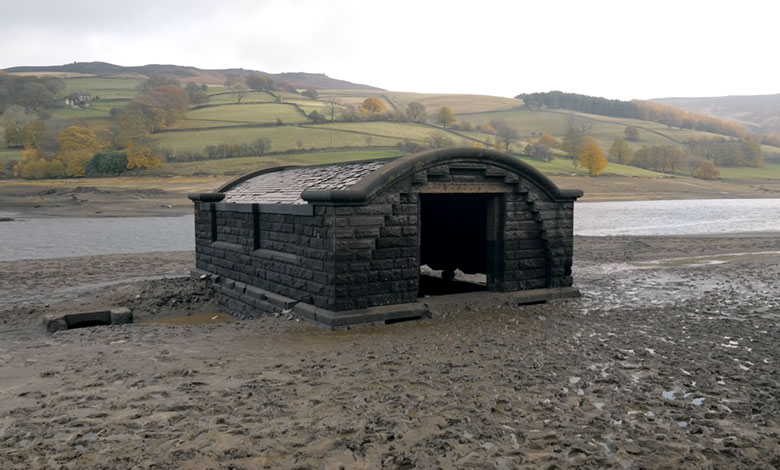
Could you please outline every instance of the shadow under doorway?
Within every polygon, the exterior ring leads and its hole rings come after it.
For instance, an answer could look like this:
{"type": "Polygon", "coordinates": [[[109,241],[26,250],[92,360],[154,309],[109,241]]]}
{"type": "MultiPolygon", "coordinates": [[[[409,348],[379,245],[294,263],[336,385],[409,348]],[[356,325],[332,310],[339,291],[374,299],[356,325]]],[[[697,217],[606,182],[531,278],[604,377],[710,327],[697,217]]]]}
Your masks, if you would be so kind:
{"type": "Polygon", "coordinates": [[[490,202],[497,197],[492,194],[420,194],[420,256],[421,272],[419,284],[419,297],[460,293],[487,290],[488,254],[488,209],[490,202]]]}

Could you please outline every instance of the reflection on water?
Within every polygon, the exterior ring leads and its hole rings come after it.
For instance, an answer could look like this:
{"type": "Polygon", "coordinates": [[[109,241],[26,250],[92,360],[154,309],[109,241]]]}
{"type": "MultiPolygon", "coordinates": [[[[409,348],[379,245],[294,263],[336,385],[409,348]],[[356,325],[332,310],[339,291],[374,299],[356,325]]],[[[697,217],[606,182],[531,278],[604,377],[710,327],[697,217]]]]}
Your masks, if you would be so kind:
{"type": "Polygon", "coordinates": [[[585,236],[635,235],[683,235],[775,231],[780,231],[780,199],[728,199],[724,200],[688,200],[575,203],[575,234],[585,236]]]}
{"type": "Polygon", "coordinates": [[[177,217],[88,218],[60,218],[16,220],[9,222],[0,222],[0,261],[7,261],[25,259],[39,259],[89,255],[194,250],[194,221],[192,215],[177,217]]]}

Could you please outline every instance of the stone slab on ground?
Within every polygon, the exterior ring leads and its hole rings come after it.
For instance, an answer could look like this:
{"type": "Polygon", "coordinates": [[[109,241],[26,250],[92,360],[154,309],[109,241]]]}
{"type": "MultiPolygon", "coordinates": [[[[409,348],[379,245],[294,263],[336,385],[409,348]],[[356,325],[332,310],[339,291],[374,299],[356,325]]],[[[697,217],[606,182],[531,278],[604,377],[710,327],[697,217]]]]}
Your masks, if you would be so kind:
{"type": "Polygon", "coordinates": [[[132,311],[125,307],[118,307],[105,310],[100,310],[84,312],[64,312],[46,315],[43,317],[43,323],[49,333],[86,326],[109,325],[117,325],[131,323],[133,320],[132,311]]]}

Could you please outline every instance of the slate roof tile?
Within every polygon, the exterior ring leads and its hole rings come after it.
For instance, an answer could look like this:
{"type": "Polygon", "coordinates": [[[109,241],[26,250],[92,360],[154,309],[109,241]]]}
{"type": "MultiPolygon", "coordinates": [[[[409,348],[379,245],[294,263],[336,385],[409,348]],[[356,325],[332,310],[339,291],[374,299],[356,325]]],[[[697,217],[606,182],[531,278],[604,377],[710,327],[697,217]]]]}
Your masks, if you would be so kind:
{"type": "Polygon", "coordinates": [[[341,190],[348,189],[370,173],[384,166],[389,161],[383,160],[367,162],[360,162],[296,168],[289,168],[262,174],[242,182],[225,192],[224,202],[235,203],[307,204],[300,196],[306,189],[331,190],[341,190]]]}

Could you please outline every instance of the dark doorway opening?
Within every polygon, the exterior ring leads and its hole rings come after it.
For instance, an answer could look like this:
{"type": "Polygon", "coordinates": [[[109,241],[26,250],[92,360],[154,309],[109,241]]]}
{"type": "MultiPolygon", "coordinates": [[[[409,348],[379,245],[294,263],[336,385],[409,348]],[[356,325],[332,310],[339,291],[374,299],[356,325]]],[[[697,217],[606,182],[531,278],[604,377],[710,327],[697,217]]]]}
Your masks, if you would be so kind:
{"type": "Polygon", "coordinates": [[[442,295],[483,290],[487,290],[488,252],[488,206],[492,196],[488,194],[420,194],[420,262],[422,266],[419,287],[419,296],[434,295],[442,295]]]}

